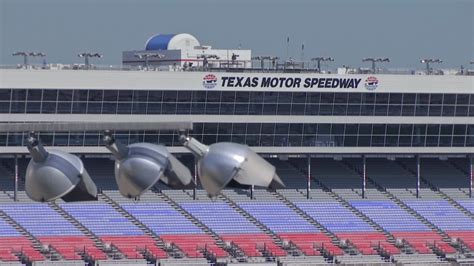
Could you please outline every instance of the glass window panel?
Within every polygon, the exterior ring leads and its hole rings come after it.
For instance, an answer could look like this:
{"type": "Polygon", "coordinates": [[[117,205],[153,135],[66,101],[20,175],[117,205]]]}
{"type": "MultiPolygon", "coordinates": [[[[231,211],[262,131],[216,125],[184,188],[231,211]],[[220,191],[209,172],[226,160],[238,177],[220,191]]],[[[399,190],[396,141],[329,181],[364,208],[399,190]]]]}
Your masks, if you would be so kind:
{"type": "Polygon", "coordinates": [[[146,110],[147,106],[146,102],[133,102],[132,105],[132,114],[146,114],[146,110]]]}
{"type": "Polygon", "coordinates": [[[195,102],[202,103],[206,102],[206,91],[193,91],[192,94],[192,101],[195,102]]]}
{"type": "Polygon", "coordinates": [[[25,109],[26,105],[25,102],[12,102],[11,105],[11,113],[25,113],[25,109]]]}
{"type": "MultiPolygon", "coordinates": [[[[173,135],[167,135],[163,134],[159,136],[159,143],[160,143],[166,146],[172,146],[173,144],[173,135]]],[[[206,144],[210,144],[212,143],[208,143],[206,144]]]]}
{"type": "Polygon", "coordinates": [[[237,104],[236,102],[234,109],[234,114],[239,115],[244,115],[248,114],[248,110],[249,106],[247,103],[237,104]]]}
{"type": "Polygon", "coordinates": [[[99,136],[96,134],[86,133],[84,137],[84,145],[89,146],[97,146],[99,141],[99,136]]]}
{"type": "Polygon", "coordinates": [[[89,90],[88,100],[91,101],[98,102],[103,100],[103,91],[101,90],[89,90]]]}
{"type": "Polygon", "coordinates": [[[409,94],[405,93],[404,95],[403,93],[403,104],[415,104],[416,96],[416,94],[409,94]]]}
{"type": "Polygon", "coordinates": [[[402,106],[400,105],[389,105],[388,114],[390,116],[400,116],[401,114],[402,106]]]}
{"type": "Polygon", "coordinates": [[[292,102],[295,103],[303,103],[303,105],[306,101],[306,93],[304,92],[297,92],[293,93],[293,98],[292,102]]]}
{"type": "Polygon", "coordinates": [[[372,116],[374,113],[374,107],[376,107],[372,104],[365,104],[361,106],[361,115],[366,116],[372,116]]]}
{"type": "Polygon", "coordinates": [[[177,100],[177,91],[164,91],[163,94],[163,102],[169,102],[167,103],[176,102],[177,100]]]}
{"type": "Polygon", "coordinates": [[[278,103],[291,103],[292,97],[292,93],[288,92],[279,92],[278,95],[278,103]]]}
{"type": "Polygon", "coordinates": [[[345,124],[332,124],[331,129],[331,133],[329,134],[334,135],[343,135],[344,133],[345,124]]]}
{"type": "Polygon", "coordinates": [[[245,135],[232,135],[231,140],[233,142],[241,144],[245,144],[245,135]]]}
{"type": "Polygon", "coordinates": [[[363,147],[368,147],[370,146],[370,142],[371,138],[370,136],[359,136],[358,139],[358,146],[363,147]]]}
{"type": "Polygon", "coordinates": [[[57,113],[66,114],[67,114],[71,113],[72,103],[70,102],[58,102],[57,107],[57,113]]]}
{"type": "MultiPolygon", "coordinates": [[[[250,103],[249,106],[249,114],[252,115],[262,115],[263,109],[263,104],[255,103],[250,103]]],[[[222,109],[222,104],[221,107],[222,109]]],[[[222,113],[222,110],[221,111],[222,113]]]]}
{"type": "Polygon", "coordinates": [[[468,114],[468,106],[456,106],[456,109],[455,116],[467,116],[468,114]]]}
{"type": "Polygon", "coordinates": [[[428,105],[417,105],[415,111],[415,115],[418,116],[427,116],[428,114],[428,105]]]}
{"type": "Polygon", "coordinates": [[[304,124],[304,132],[302,133],[307,134],[316,134],[317,132],[317,124],[304,124]]]}
{"type": "Polygon", "coordinates": [[[415,106],[413,105],[403,105],[402,108],[402,115],[405,116],[414,116],[415,110],[415,106]]]}
{"type": "Polygon", "coordinates": [[[275,135],[274,140],[274,146],[288,146],[289,144],[289,137],[286,135],[275,135]]]}
{"type": "MultiPolygon", "coordinates": [[[[217,135],[217,142],[230,142],[231,140],[231,135],[217,135]]],[[[270,146],[272,145],[267,145],[270,146]]]]}
{"type": "Polygon", "coordinates": [[[250,102],[262,103],[264,99],[264,92],[250,92],[250,102]]]}
{"type": "Polygon", "coordinates": [[[162,105],[162,114],[176,114],[176,103],[165,103],[163,104],[162,105]]]}
{"type": "Polygon", "coordinates": [[[291,113],[291,104],[281,104],[279,103],[277,107],[278,108],[277,110],[277,114],[280,115],[290,115],[291,113]]]}
{"type": "Polygon", "coordinates": [[[42,99],[42,90],[40,89],[29,89],[28,92],[28,96],[27,100],[30,101],[41,101],[42,99]]]}
{"type": "Polygon", "coordinates": [[[289,124],[285,123],[277,123],[276,126],[275,134],[288,134],[289,128],[289,124]]]}
{"type": "Polygon", "coordinates": [[[385,135],[385,131],[386,125],[384,124],[374,124],[373,127],[373,134],[376,135],[385,135]]]}
{"type": "Polygon", "coordinates": [[[43,101],[57,101],[57,98],[58,90],[50,90],[48,89],[43,91],[43,101]]]}
{"type": "MultiPolygon", "coordinates": [[[[219,126],[218,131],[219,129],[219,135],[231,134],[232,132],[232,124],[230,123],[220,123],[219,126]]],[[[273,134],[273,130],[272,128],[272,132],[273,134]]]]}
{"type": "Polygon", "coordinates": [[[453,134],[456,135],[465,135],[466,133],[466,125],[454,125],[454,130],[453,134]]]}
{"type": "Polygon", "coordinates": [[[470,106],[469,109],[469,114],[467,115],[471,116],[474,116],[474,106],[470,106]]]}
{"type": "Polygon", "coordinates": [[[260,136],[258,135],[246,135],[246,144],[249,146],[259,146],[260,140],[260,136]]]}
{"type": "Polygon", "coordinates": [[[352,115],[356,116],[360,115],[361,112],[360,111],[361,106],[359,105],[353,104],[355,105],[348,105],[347,108],[347,115],[352,115]]]}
{"type": "MultiPolygon", "coordinates": [[[[205,112],[205,108],[206,104],[203,102],[204,103],[199,103],[193,102],[191,105],[191,113],[194,114],[204,114],[205,112]]],[[[233,104],[232,107],[233,109],[233,104]]]]}
{"type": "Polygon", "coordinates": [[[444,98],[443,103],[445,105],[454,105],[456,100],[456,95],[454,94],[444,94],[444,98]]]}
{"type": "Polygon", "coordinates": [[[161,91],[149,91],[148,96],[148,101],[151,102],[162,102],[163,98],[163,92],[161,91]]]}
{"type": "Polygon", "coordinates": [[[465,144],[465,136],[454,136],[452,142],[453,140],[452,146],[459,147],[463,147],[465,144]]]}
{"type": "Polygon", "coordinates": [[[305,110],[305,114],[308,115],[318,115],[319,113],[319,105],[313,104],[306,104],[305,110]]]}
{"type": "Polygon", "coordinates": [[[431,94],[430,97],[430,104],[435,105],[440,105],[442,104],[443,94],[431,94]]]}
{"type": "Polygon", "coordinates": [[[348,93],[335,93],[334,103],[341,103],[346,104],[348,101],[348,93]]]}
{"type": "Polygon", "coordinates": [[[414,127],[414,135],[426,135],[426,131],[427,125],[423,124],[415,124],[414,127]]]}
{"type": "Polygon", "coordinates": [[[291,111],[291,115],[304,115],[305,113],[305,105],[303,104],[292,104],[291,111]]]}
{"type": "Polygon", "coordinates": [[[425,138],[426,138],[425,136],[415,135],[414,137],[413,135],[412,142],[412,146],[419,147],[424,147],[425,145],[425,138]]]}
{"type": "Polygon", "coordinates": [[[213,134],[217,134],[218,132],[218,128],[219,124],[217,123],[205,123],[204,126],[204,130],[205,134],[211,135],[213,134]]]}
{"type": "Polygon", "coordinates": [[[450,136],[440,136],[439,141],[439,146],[442,147],[448,147],[452,146],[452,137],[450,136]]]}
{"type": "Polygon", "coordinates": [[[73,99],[75,101],[87,101],[88,97],[88,90],[74,90],[74,94],[73,99]]]}
{"type": "Polygon", "coordinates": [[[430,105],[429,108],[429,116],[441,116],[441,114],[442,106],[440,105],[430,105]]]}
{"type": "Polygon", "coordinates": [[[229,115],[235,114],[234,113],[234,108],[235,104],[233,102],[231,103],[221,103],[220,108],[220,114],[229,115]]]}
{"type": "Polygon", "coordinates": [[[389,98],[389,94],[387,93],[377,93],[376,96],[376,104],[388,104],[389,98]]]}
{"type": "Polygon", "coordinates": [[[334,102],[334,93],[322,93],[321,96],[321,101],[320,101],[321,103],[330,104],[332,105],[334,102]]]}
{"type": "Polygon", "coordinates": [[[59,90],[58,93],[58,101],[72,101],[73,90],[59,90]]]}
{"type": "Polygon", "coordinates": [[[303,136],[302,143],[305,146],[315,146],[316,138],[315,136],[303,136]]]}
{"type": "Polygon", "coordinates": [[[298,147],[301,146],[302,140],[302,135],[290,135],[289,138],[289,142],[290,146],[294,146],[298,147]]]}
{"type": "Polygon", "coordinates": [[[398,135],[399,133],[399,125],[397,124],[388,124],[386,127],[386,134],[389,135],[398,135]]]}
{"type": "Polygon", "coordinates": [[[331,104],[321,104],[319,107],[319,115],[332,115],[333,111],[333,105],[331,104]]]}
{"type": "Polygon", "coordinates": [[[260,130],[261,124],[259,123],[250,123],[248,124],[247,125],[247,134],[260,134],[260,130]]]}
{"type": "MultiPolygon", "coordinates": [[[[204,125],[204,123],[197,123],[193,125],[193,131],[192,129],[193,134],[200,135],[204,134],[203,133],[204,125]]],[[[231,125],[230,123],[229,125],[231,125]]]]}
{"type": "Polygon", "coordinates": [[[427,127],[427,135],[439,135],[440,132],[439,129],[440,126],[435,124],[429,124],[427,127]]]}
{"type": "Polygon", "coordinates": [[[344,138],[344,146],[349,147],[356,147],[357,145],[357,136],[351,136],[345,135],[344,138]]]}
{"type": "Polygon", "coordinates": [[[27,113],[40,113],[41,106],[41,102],[28,102],[27,105],[27,113]]]}
{"type": "Polygon", "coordinates": [[[219,114],[220,109],[219,111],[220,104],[218,103],[207,103],[206,106],[206,112],[204,113],[209,114],[219,114]]]}
{"type": "Polygon", "coordinates": [[[360,124],[359,127],[359,134],[368,135],[372,134],[372,125],[370,124],[360,124]]]}
{"type": "Polygon", "coordinates": [[[355,104],[359,104],[361,103],[362,95],[361,93],[351,93],[349,94],[348,103],[355,104]]]}
{"type": "Polygon", "coordinates": [[[217,104],[220,100],[220,97],[221,91],[208,91],[207,94],[207,102],[217,102],[217,104]]]}
{"type": "Polygon", "coordinates": [[[26,100],[26,90],[22,89],[14,89],[12,92],[12,101],[22,101],[26,100]]]}
{"type": "Polygon", "coordinates": [[[346,124],[345,129],[345,134],[348,135],[354,135],[358,134],[358,126],[360,125],[356,124],[346,124]]]}
{"type": "Polygon", "coordinates": [[[235,101],[235,91],[223,91],[221,95],[221,102],[226,103],[232,103],[232,105],[235,101]]]}
{"type": "Polygon", "coordinates": [[[375,105],[375,115],[382,116],[386,116],[388,112],[388,105],[375,105]]]}
{"type": "Polygon", "coordinates": [[[65,133],[56,133],[54,139],[54,146],[67,146],[68,144],[69,138],[69,134],[65,133]]]}
{"type": "Polygon", "coordinates": [[[265,92],[264,97],[264,102],[267,103],[277,103],[278,97],[278,93],[276,92],[265,92]]]}
{"type": "Polygon", "coordinates": [[[119,102],[118,105],[117,110],[118,114],[131,114],[132,103],[130,102],[119,102]]]}
{"type": "Polygon", "coordinates": [[[42,113],[56,113],[56,102],[43,102],[42,105],[42,113]]]}
{"type": "Polygon", "coordinates": [[[411,145],[411,138],[413,137],[409,136],[400,136],[399,139],[399,146],[406,147],[412,146],[411,145]]]}
{"type": "Polygon", "coordinates": [[[346,105],[339,104],[335,104],[333,107],[333,115],[346,115],[347,107],[346,105]]]}
{"type": "Polygon", "coordinates": [[[441,125],[441,133],[439,134],[444,135],[452,135],[453,127],[453,125],[449,125],[449,124],[447,125],[441,125]]]}
{"type": "Polygon", "coordinates": [[[275,115],[277,110],[277,105],[275,104],[264,104],[263,107],[263,115],[275,115]]]}
{"type": "Polygon", "coordinates": [[[104,102],[103,105],[102,113],[105,114],[116,114],[117,112],[117,103],[115,102],[111,103],[107,102],[104,102]]]}
{"type": "Polygon", "coordinates": [[[454,116],[454,112],[455,110],[454,106],[446,105],[444,105],[443,108],[443,114],[441,115],[446,116],[454,116]]]}
{"type": "Polygon", "coordinates": [[[0,113],[9,113],[10,111],[10,101],[5,101],[7,102],[0,102],[0,113]]]}
{"type": "Polygon", "coordinates": [[[374,136],[376,135],[372,136],[371,143],[372,146],[381,147],[379,146],[384,146],[385,142],[385,137],[383,136],[374,136]]]}
{"type": "Polygon", "coordinates": [[[0,101],[10,101],[11,99],[11,89],[0,89],[0,101]]]}
{"type": "Polygon", "coordinates": [[[189,102],[187,103],[178,103],[177,106],[177,112],[175,113],[180,114],[190,114],[191,108],[191,103],[189,102]]]}
{"type": "Polygon", "coordinates": [[[217,142],[217,135],[213,134],[214,135],[203,135],[203,143],[207,144],[208,145],[213,144],[217,142]]]}
{"type": "Polygon", "coordinates": [[[157,144],[158,142],[158,135],[156,134],[145,134],[144,141],[148,143],[150,143],[157,144]]]}
{"type": "Polygon", "coordinates": [[[144,90],[138,90],[134,92],[134,97],[133,101],[138,102],[146,102],[148,99],[148,91],[144,90]]]}
{"type": "Polygon", "coordinates": [[[318,103],[320,102],[321,94],[322,93],[316,93],[310,92],[312,93],[308,93],[308,98],[307,103],[318,103]]]}
{"type": "Polygon", "coordinates": [[[400,135],[411,135],[413,130],[413,125],[409,124],[401,124],[400,127],[400,135]]]}
{"type": "Polygon", "coordinates": [[[398,146],[398,136],[395,136],[387,135],[385,141],[385,146],[389,147],[393,147],[398,146]]]}
{"type": "Polygon", "coordinates": [[[178,91],[178,102],[191,102],[192,97],[192,93],[191,91],[187,91],[182,90],[178,91]]]}
{"type": "Polygon", "coordinates": [[[82,146],[84,141],[84,133],[74,133],[69,136],[69,145],[72,146],[82,146]]]}
{"type": "Polygon", "coordinates": [[[370,104],[374,104],[375,102],[375,97],[376,97],[375,95],[377,94],[368,93],[364,93],[362,99],[362,103],[370,104]]]}
{"type": "Polygon", "coordinates": [[[402,94],[400,93],[390,93],[389,99],[389,103],[392,104],[401,104],[402,102],[402,94]]]}
{"type": "Polygon", "coordinates": [[[302,134],[303,132],[303,124],[297,123],[292,123],[294,124],[290,124],[290,134],[302,134]]]}
{"type": "Polygon", "coordinates": [[[320,135],[329,135],[331,131],[331,124],[319,124],[318,126],[318,130],[317,134],[320,135]]]}
{"type": "Polygon", "coordinates": [[[416,103],[419,104],[429,104],[430,102],[430,95],[428,94],[417,94],[417,98],[416,103]]]}
{"type": "Polygon", "coordinates": [[[469,103],[469,95],[467,94],[457,94],[457,99],[456,103],[459,105],[468,105],[469,103]]]}
{"type": "Polygon", "coordinates": [[[247,91],[240,91],[236,92],[236,102],[243,103],[248,103],[250,100],[250,93],[247,91]]]}

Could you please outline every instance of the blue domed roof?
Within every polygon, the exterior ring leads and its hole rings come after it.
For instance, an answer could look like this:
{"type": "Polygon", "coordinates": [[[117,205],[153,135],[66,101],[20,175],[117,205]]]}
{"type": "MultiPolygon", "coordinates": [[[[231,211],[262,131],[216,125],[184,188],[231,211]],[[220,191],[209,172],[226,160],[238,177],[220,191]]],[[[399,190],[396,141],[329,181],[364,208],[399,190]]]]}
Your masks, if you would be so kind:
{"type": "Polygon", "coordinates": [[[152,36],[146,43],[145,50],[166,50],[168,49],[168,45],[170,41],[176,34],[157,34],[159,35],[152,36]]]}

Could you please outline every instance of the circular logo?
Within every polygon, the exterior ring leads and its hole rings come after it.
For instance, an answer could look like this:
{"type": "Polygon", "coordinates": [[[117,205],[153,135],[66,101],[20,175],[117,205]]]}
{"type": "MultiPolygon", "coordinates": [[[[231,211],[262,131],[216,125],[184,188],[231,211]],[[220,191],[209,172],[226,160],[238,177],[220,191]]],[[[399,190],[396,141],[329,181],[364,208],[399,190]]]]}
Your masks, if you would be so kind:
{"type": "Polygon", "coordinates": [[[378,79],[374,76],[369,76],[365,81],[365,88],[368,90],[375,90],[378,86],[378,79]]]}
{"type": "Polygon", "coordinates": [[[214,88],[217,84],[217,77],[213,74],[208,74],[203,77],[203,86],[208,89],[210,89],[214,88]]]}

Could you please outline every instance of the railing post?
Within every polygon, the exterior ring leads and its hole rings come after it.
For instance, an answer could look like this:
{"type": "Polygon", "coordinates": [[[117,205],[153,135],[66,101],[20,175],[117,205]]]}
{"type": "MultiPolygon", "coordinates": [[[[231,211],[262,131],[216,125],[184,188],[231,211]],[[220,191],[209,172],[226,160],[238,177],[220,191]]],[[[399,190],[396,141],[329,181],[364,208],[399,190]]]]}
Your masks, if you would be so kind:
{"type": "Polygon", "coordinates": [[[366,187],[366,183],[367,169],[366,156],[364,155],[362,156],[363,162],[363,167],[362,184],[362,198],[365,198],[366,187]]]}
{"type": "Polygon", "coordinates": [[[197,180],[198,171],[197,160],[198,160],[195,156],[194,161],[195,161],[194,164],[194,181],[193,196],[193,200],[196,200],[197,186],[198,185],[197,180]]]}
{"type": "Polygon", "coordinates": [[[308,165],[307,182],[307,199],[310,199],[311,182],[311,155],[308,155],[308,159],[307,161],[308,165]]]}
{"type": "Polygon", "coordinates": [[[18,161],[18,156],[19,155],[15,154],[14,161],[15,166],[14,169],[14,188],[14,199],[15,203],[17,201],[18,193],[18,180],[19,176],[18,161]]]}
{"type": "Polygon", "coordinates": [[[416,156],[417,170],[417,176],[416,193],[416,198],[419,198],[420,187],[421,171],[421,163],[420,156],[418,155],[416,156]]]}

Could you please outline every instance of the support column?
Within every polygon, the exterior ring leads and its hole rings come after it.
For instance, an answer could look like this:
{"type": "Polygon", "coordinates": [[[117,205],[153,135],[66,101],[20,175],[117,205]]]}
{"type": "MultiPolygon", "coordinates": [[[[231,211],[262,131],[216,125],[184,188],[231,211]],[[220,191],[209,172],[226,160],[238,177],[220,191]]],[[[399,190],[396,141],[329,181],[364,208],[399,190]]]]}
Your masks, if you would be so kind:
{"type": "Polygon", "coordinates": [[[251,185],[250,192],[250,197],[253,201],[254,197],[254,185],[251,185]]]}
{"type": "Polygon", "coordinates": [[[421,171],[421,165],[420,156],[418,155],[416,156],[417,164],[417,176],[416,193],[416,198],[419,198],[420,187],[421,171]]]}
{"type": "Polygon", "coordinates": [[[18,180],[19,176],[18,161],[18,155],[15,154],[14,161],[15,165],[14,170],[15,174],[14,172],[14,199],[15,203],[17,201],[18,189],[18,180]]]}
{"type": "Polygon", "coordinates": [[[472,154],[470,157],[469,155],[470,172],[470,178],[469,193],[469,197],[472,198],[473,181],[474,177],[474,157],[472,154]]]}
{"type": "Polygon", "coordinates": [[[308,170],[307,177],[307,199],[310,199],[311,183],[311,157],[309,154],[308,159],[308,168],[307,172],[308,170]]]}
{"type": "Polygon", "coordinates": [[[362,183],[362,198],[365,198],[366,186],[367,169],[366,156],[364,155],[362,156],[363,162],[363,166],[362,183]]]}
{"type": "Polygon", "coordinates": [[[196,192],[198,184],[197,179],[198,172],[197,161],[198,160],[195,156],[194,161],[195,161],[194,166],[194,185],[195,185],[193,189],[193,200],[196,200],[196,193],[198,192],[196,192]]]}

